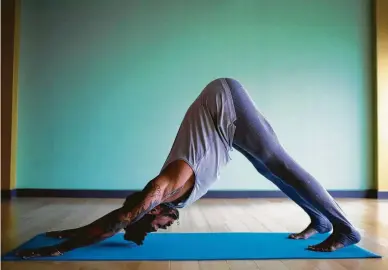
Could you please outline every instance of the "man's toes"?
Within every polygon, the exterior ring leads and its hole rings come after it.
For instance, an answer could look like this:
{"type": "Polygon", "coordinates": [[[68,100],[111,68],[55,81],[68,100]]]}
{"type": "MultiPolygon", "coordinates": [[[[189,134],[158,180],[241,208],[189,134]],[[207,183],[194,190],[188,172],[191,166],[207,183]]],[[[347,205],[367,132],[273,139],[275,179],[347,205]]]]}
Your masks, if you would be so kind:
{"type": "Polygon", "coordinates": [[[314,246],[308,246],[307,249],[310,250],[320,252],[332,252],[336,250],[336,249],[333,245],[329,246],[324,246],[316,245],[314,246]]]}
{"type": "Polygon", "coordinates": [[[302,239],[306,239],[303,235],[299,234],[290,234],[289,237],[291,239],[297,239],[295,240],[302,239]]]}
{"type": "Polygon", "coordinates": [[[319,251],[321,248],[319,246],[315,245],[310,245],[310,247],[309,245],[307,249],[310,250],[315,251],[319,251]]]}
{"type": "Polygon", "coordinates": [[[34,252],[35,251],[26,250],[23,250],[16,252],[16,256],[20,257],[24,259],[25,259],[31,258],[36,257],[40,255],[34,252]]]}
{"type": "Polygon", "coordinates": [[[52,253],[51,252],[51,256],[59,256],[63,255],[60,251],[56,251],[52,253]]]}
{"type": "Polygon", "coordinates": [[[321,249],[321,252],[330,252],[334,251],[333,247],[325,247],[321,249]]]}
{"type": "Polygon", "coordinates": [[[287,237],[291,239],[295,239],[296,235],[295,237],[295,234],[291,234],[287,237]]]}

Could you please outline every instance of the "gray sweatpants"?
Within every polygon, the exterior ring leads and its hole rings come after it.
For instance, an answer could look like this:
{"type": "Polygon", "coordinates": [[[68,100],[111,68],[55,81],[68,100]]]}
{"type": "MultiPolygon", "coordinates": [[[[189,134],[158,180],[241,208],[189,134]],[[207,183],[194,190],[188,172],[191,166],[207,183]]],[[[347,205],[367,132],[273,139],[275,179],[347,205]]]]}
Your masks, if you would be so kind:
{"type": "Polygon", "coordinates": [[[342,234],[344,237],[339,236],[345,244],[359,241],[360,236],[351,224],[341,209],[332,197],[318,181],[301,167],[284,149],[280,144],[276,135],[270,124],[258,110],[247,92],[239,82],[233,79],[226,79],[231,92],[236,112],[237,119],[235,123],[236,129],[233,143],[233,147],[243,154],[261,174],[271,181],[284,193],[304,210],[309,215],[313,227],[320,232],[327,232],[334,228],[334,233],[342,234]]]}

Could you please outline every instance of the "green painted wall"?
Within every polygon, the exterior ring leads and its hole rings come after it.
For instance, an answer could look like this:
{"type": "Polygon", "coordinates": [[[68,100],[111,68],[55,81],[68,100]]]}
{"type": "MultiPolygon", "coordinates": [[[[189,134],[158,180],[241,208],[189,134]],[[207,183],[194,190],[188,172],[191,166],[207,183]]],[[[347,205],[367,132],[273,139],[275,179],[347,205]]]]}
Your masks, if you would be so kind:
{"type": "MultiPolygon", "coordinates": [[[[186,109],[210,80],[224,76],[234,77],[245,85],[260,109],[272,124],[284,146],[295,159],[329,189],[364,189],[372,187],[370,146],[371,134],[369,124],[371,118],[369,105],[370,85],[369,5],[367,0],[285,0],[141,1],[22,0],[21,21],[20,82],[17,175],[17,188],[88,189],[139,189],[158,173],[168,153],[186,109]]],[[[243,157],[235,151],[232,161],[213,190],[277,190],[273,185],[257,173],[243,157]]]]}

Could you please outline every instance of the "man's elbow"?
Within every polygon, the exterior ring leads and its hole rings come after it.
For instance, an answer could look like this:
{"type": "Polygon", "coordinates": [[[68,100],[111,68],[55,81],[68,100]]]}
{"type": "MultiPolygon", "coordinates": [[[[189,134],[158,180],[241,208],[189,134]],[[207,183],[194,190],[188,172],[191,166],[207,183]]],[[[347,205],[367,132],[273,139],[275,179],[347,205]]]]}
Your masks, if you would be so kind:
{"type": "Polygon", "coordinates": [[[170,184],[169,180],[167,178],[163,177],[158,177],[148,182],[148,183],[142,191],[143,196],[147,198],[152,198],[160,203],[162,203],[166,194],[166,190],[167,191],[170,184]]]}
{"type": "Polygon", "coordinates": [[[167,180],[162,178],[155,178],[147,183],[147,185],[141,191],[133,193],[127,197],[122,207],[129,210],[137,206],[141,205],[150,204],[154,206],[163,203],[165,195],[169,185],[167,180]]]}

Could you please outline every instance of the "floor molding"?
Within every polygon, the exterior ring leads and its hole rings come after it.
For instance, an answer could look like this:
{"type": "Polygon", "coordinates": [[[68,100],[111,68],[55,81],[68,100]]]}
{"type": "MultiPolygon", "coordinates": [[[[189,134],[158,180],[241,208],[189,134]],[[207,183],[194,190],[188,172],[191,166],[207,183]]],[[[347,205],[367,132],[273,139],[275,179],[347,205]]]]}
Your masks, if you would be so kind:
{"type": "Polygon", "coordinates": [[[388,191],[379,191],[378,194],[378,199],[388,199],[388,191]]]}
{"type": "MultiPolygon", "coordinates": [[[[13,191],[15,193],[10,196],[23,197],[58,197],[81,198],[124,198],[138,190],[71,190],[49,189],[18,189],[13,191]]],[[[202,198],[284,198],[286,197],[281,191],[273,190],[261,190],[255,191],[251,190],[247,191],[227,191],[211,190],[202,198]]],[[[331,190],[327,191],[335,198],[388,198],[388,192],[378,192],[375,190],[331,190]]]]}
{"type": "Polygon", "coordinates": [[[1,200],[8,200],[16,196],[16,190],[1,190],[1,200]]]}

